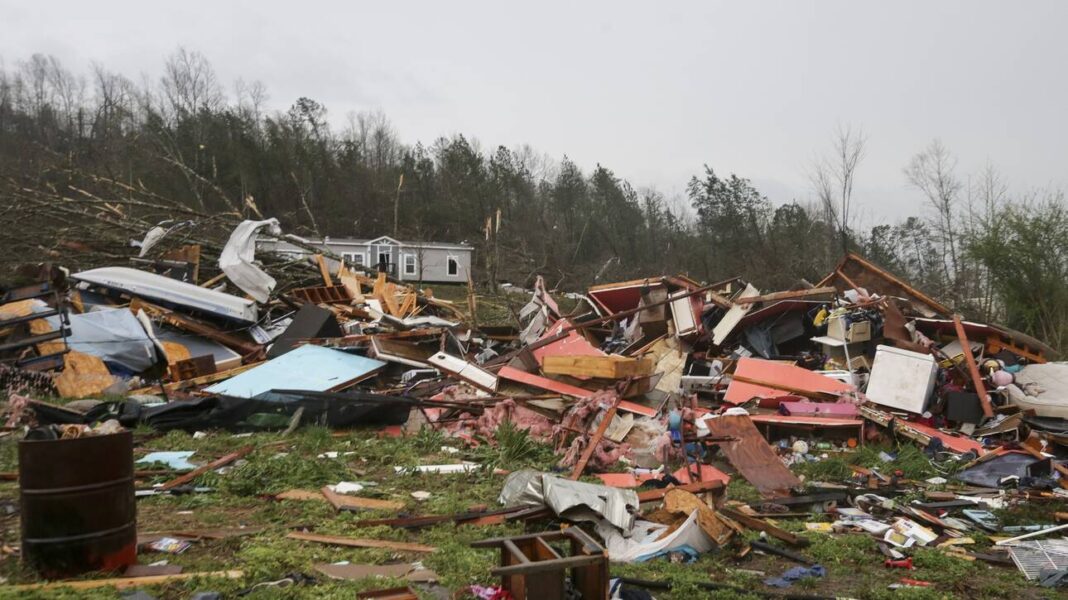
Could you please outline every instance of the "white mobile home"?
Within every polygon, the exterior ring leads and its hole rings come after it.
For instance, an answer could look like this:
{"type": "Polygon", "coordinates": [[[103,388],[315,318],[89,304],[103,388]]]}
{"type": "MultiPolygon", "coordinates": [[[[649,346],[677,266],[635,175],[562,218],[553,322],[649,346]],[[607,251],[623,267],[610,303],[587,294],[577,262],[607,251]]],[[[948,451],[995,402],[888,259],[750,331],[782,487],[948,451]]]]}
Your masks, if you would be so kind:
{"type": "MultiPolygon", "coordinates": [[[[323,239],[302,238],[307,244],[322,248],[345,259],[347,264],[380,270],[402,281],[445,283],[466,283],[470,272],[474,247],[464,244],[433,242],[399,241],[387,235],[372,239],[356,239],[327,237],[323,239]]],[[[308,250],[283,241],[279,242],[264,241],[260,243],[260,249],[285,253],[294,256],[310,254],[308,250]]]]}

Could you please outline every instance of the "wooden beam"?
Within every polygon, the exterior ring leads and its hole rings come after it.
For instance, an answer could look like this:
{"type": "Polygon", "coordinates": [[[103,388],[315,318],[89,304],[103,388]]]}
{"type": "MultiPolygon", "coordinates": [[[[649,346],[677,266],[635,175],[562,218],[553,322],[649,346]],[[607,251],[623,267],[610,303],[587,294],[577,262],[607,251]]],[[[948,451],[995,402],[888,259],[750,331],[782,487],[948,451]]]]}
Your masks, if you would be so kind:
{"type": "Polygon", "coordinates": [[[800,290],[778,292],[757,296],[751,296],[735,299],[734,304],[748,304],[762,302],[770,302],[816,296],[831,295],[837,293],[837,289],[833,287],[820,287],[800,290]]]}
{"type": "Polygon", "coordinates": [[[254,354],[262,350],[262,346],[229,333],[220,330],[215,327],[156,305],[144,301],[135,297],[130,304],[130,310],[136,314],[139,309],[143,310],[150,316],[154,316],[175,327],[213,340],[237,351],[244,356],[254,354]]]}
{"type": "Polygon", "coordinates": [[[219,274],[199,284],[199,287],[209,288],[222,281],[226,277],[225,273],[219,273],[219,274]]]}
{"type": "Polygon", "coordinates": [[[168,575],[80,580],[18,585],[5,587],[5,589],[17,591],[70,589],[81,590],[95,589],[105,587],[113,587],[117,589],[124,589],[143,586],[157,585],[198,578],[213,578],[236,579],[243,577],[244,573],[240,570],[193,572],[168,575]]]}
{"type": "Polygon", "coordinates": [[[570,477],[571,480],[578,480],[581,476],[584,469],[596,448],[602,439],[617,411],[621,398],[617,395],[614,402],[605,413],[597,429],[591,437],[588,444],[580,458],[576,463],[573,471],[570,477]]]}
{"type": "Polygon", "coordinates": [[[299,489],[291,489],[274,495],[274,499],[281,500],[312,501],[327,502],[326,498],[318,491],[299,489]]]}
{"type": "Polygon", "coordinates": [[[992,418],[994,413],[992,406],[980,373],[971,350],[970,344],[963,326],[960,315],[954,314],[952,318],[954,325],[973,384],[981,402],[983,413],[985,418],[992,418]]]}
{"type": "Polygon", "coordinates": [[[163,484],[157,489],[161,491],[167,491],[174,488],[191,482],[201,475],[209,471],[217,469],[230,463],[252,452],[256,447],[252,445],[248,445],[207,464],[163,484]]]}
{"type": "Polygon", "coordinates": [[[324,486],[320,491],[329,503],[338,511],[344,510],[348,511],[365,510],[383,510],[398,511],[404,508],[404,503],[395,501],[366,498],[355,496],[350,496],[337,493],[324,486]]]}
{"type": "Polygon", "coordinates": [[[325,286],[329,287],[333,286],[333,282],[325,257],[321,254],[317,254],[313,257],[319,269],[325,286]]]}
{"type": "Polygon", "coordinates": [[[747,528],[764,532],[785,542],[793,546],[802,547],[808,544],[807,540],[800,537],[763,520],[746,514],[733,508],[725,507],[719,510],[720,513],[731,519],[739,522],[747,528]]]}
{"type": "Polygon", "coordinates": [[[844,280],[850,287],[856,290],[862,289],[856,282],[851,279],[839,268],[835,272],[838,276],[844,280]]]}
{"type": "Polygon", "coordinates": [[[467,300],[471,323],[474,329],[478,329],[477,308],[477,302],[474,290],[474,286],[470,271],[468,274],[467,300]]]}
{"type": "Polygon", "coordinates": [[[354,538],[299,532],[290,532],[286,537],[290,539],[313,542],[324,544],[352,547],[384,549],[398,551],[428,553],[436,551],[435,547],[421,544],[362,538],[354,538]]]}
{"type": "Polygon", "coordinates": [[[542,369],[545,374],[552,374],[614,379],[629,377],[637,377],[651,375],[656,365],[655,361],[651,357],[640,359],[612,355],[606,356],[544,356],[542,369]]]}

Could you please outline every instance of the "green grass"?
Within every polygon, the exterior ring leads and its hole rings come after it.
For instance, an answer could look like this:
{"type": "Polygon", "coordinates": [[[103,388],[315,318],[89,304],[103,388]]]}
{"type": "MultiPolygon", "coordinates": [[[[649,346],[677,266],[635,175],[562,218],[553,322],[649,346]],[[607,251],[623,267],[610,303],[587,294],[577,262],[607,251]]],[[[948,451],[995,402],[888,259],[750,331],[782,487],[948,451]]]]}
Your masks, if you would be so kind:
{"type": "MultiPolygon", "coordinates": [[[[362,527],[360,520],[396,515],[382,512],[338,513],[323,501],[272,501],[266,495],[292,488],[316,489],[345,479],[378,483],[361,494],[404,502],[404,514],[451,514],[469,511],[474,504],[494,508],[504,479],[489,469],[550,468],[558,458],[550,447],[532,440],[525,432],[506,425],[493,441],[472,449],[429,429],[405,438],[379,438],[373,430],[338,434],[322,428],[304,428],[287,437],[267,432],[239,438],[217,430],[200,440],[179,431],[145,440],[136,451],[138,457],[152,450],[195,450],[193,462],[204,463],[246,445],[257,449],[224,474],[204,474],[196,483],[216,489],[211,493],[146,498],[138,501],[140,531],[160,531],[248,525],[264,529],[253,536],[198,543],[182,555],[143,554],[143,564],[164,558],[192,572],[242,568],[246,575],[240,580],[199,580],[146,589],[160,600],[186,599],[195,591],[216,590],[230,597],[256,583],[278,579],[293,571],[319,577],[318,585],[263,589],[245,598],[352,598],[356,592],[401,583],[392,580],[332,581],[318,575],[313,565],[341,561],[378,564],[419,561],[438,572],[443,587],[458,593],[472,583],[495,583],[490,571],[497,562],[497,552],[470,548],[471,541],[523,533],[523,525],[476,527],[445,524],[415,531],[384,526],[362,527]],[[287,539],[284,535],[298,525],[322,534],[416,542],[433,545],[439,550],[429,555],[330,546],[287,539]],[[488,468],[469,474],[395,474],[393,467],[456,462],[475,461],[488,468]],[[420,503],[410,496],[413,491],[430,491],[430,499],[420,503]],[[327,450],[342,453],[337,459],[316,458],[327,450]],[[441,451],[442,446],[461,448],[459,453],[441,451]]],[[[800,581],[787,591],[800,594],[862,598],[1039,598],[1044,594],[1012,569],[997,569],[951,557],[932,549],[910,549],[918,568],[911,572],[886,569],[872,538],[860,534],[828,535],[803,531],[805,521],[826,520],[825,514],[778,521],[779,525],[808,539],[811,545],[799,551],[828,568],[829,577],[800,581]],[[886,587],[904,575],[932,582],[931,589],[890,591],[886,587]]],[[[759,593],[774,592],[761,582],[795,565],[785,559],[753,553],[741,560],[735,557],[744,540],[759,535],[748,530],[733,547],[705,554],[693,564],[674,564],[661,559],[639,564],[611,564],[611,573],[672,583],[673,592],[653,591],[658,599],[723,598],[757,598],[759,593]],[[725,587],[717,592],[704,589],[697,584],[711,582],[725,587]],[[764,571],[761,577],[738,569],[764,571]]],[[[894,466],[880,463],[875,446],[799,468],[809,478],[833,479],[852,463],[888,470],[894,466]]],[[[0,585],[0,598],[118,598],[114,589],[85,592],[57,591],[18,594],[0,585]]],[[[1004,511],[1004,521],[1035,522],[1064,507],[1058,503],[1025,505],[1004,511]]],[[[895,465],[914,477],[929,472],[916,448],[901,446],[895,465]]],[[[0,575],[15,583],[37,582],[36,575],[11,558],[0,562],[0,575]]],[[[761,499],[753,486],[736,474],[727,488],[728,499],[751,502],[761,499]]],[[[5,471],[16,469],[15,440],[0,440],[0,463],[5,471]]],[[[18,517],[4,520],[4,541],[17,546],[18,517]]],[[[0,482],[0,501],[17,497],[17,486],[0,482]]],[[[552,529],[556,524],[531,524],[532,531],[552,529]]]]}
{"type": "Polygon", "coordinates": [[[869,444],[850,453],[833,455],[819,461],[802,463],[795,467],[795,472],[805,475],[807,481],[826,481],[835,482],[851,478],[853,473],[851,466],[853,465],[876,470],[887,477],[900,470],[906,479],[923,480],[938,476],[948,478],[963,466],[959,461],[951,460],[935,464],[914,444],[905,443],[896,446],[884,444],[869,444]],[[896,457],[892,460],[884,462],[880,455],[883,451],[896,457]]]}

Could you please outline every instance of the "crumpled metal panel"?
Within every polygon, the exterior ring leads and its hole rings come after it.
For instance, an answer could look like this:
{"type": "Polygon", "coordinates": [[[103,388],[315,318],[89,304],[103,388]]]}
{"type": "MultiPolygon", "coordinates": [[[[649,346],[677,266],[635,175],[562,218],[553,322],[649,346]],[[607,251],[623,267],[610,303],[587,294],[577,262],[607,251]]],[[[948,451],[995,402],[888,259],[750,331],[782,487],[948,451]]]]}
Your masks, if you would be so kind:
{"type": "Polygon", "coordinates": [[[731,437],[733,441],[717,443],[734,468],[765,497],[781,496],[788,495],[790,489],[801,485],[801,481],[786,467],[758,431],[748,415],[729,415],[705,420],[704,422],[712,437],[731,437]]]}
{"type": "Polygon", "coordinates": [[[604,519],[628,535],[632,529],[640,504],[635,491],[569,480],[530,470],[522,470],[510,474],[506,479],[499,498],[500,503],[506,506],[531,505],[546,505],[556,514],[569,520],[597,522],[604,519]]]}

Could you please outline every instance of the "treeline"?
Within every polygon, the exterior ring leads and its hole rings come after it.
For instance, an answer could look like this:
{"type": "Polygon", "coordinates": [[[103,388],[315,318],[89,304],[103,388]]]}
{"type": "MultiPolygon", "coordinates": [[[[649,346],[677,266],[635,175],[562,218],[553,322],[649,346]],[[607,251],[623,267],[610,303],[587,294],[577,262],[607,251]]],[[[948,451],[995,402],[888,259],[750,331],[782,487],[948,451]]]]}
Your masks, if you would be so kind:
{"type": "MultiPolygon", "coordinates": [[[[863,161],[865,139],[860,132],[843,129],[812,170],[812,200],[774,206],[746,179],[707,168],[689,181],[684,198],[670,198],[653,189],[637,189],[604,164],[585,169],[567,158],[551,159],[528,147],[483,149],[474,139],[460,135],[411,144],[401,141],[382,113],[362,113],[328,121],[326,107],[308,97],[297,98],[286,112],[268,111],[265,86],[240,81],[226,88],[202,55],[180,49],[166,60],[159,79],[136,80],[94,64],[87,74],[76,74],[51,57],[38,55],[0,67],[0,226],[9,234],[2,262],[8,270],[21,262],[49,259],[61,262],[74,243],[58,231],[37,231],[25,214],[11,209],[28,190],[58,198],[110,194],[126,188],[187,207],[196,215],[231,214],[249,218],[277,216],[289,233],[363,238],[385,234],[417,240],[467,241],[477,247],[478,284],[490,286],[505,280],[525,286],[539,273],[554,287],[577,290],[589,284],[663,273],[682,273],[709,281],[741,274],[766,289],[778,289],[826,275],[845,249],[857,250],[975,318],[998,318],[1062,347],[1068,335],[1068,222],[1060,192],[1034,192],[1014,198],[992,167],[974,178],[978,185],[963,187],[951,154],[936,141],[905,166],[902,177],[927,196],[930,209],[925,214],[862,231],[855,227],[853,182],[863,161]]],[[[135,212],[143,204],[130,202],[121,209],[135,212]]]]}

